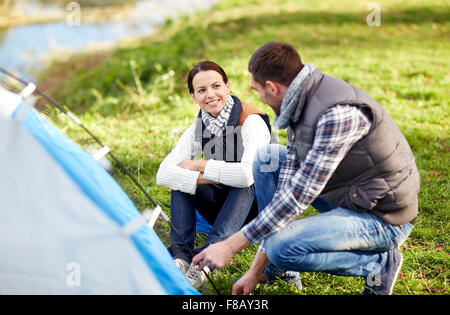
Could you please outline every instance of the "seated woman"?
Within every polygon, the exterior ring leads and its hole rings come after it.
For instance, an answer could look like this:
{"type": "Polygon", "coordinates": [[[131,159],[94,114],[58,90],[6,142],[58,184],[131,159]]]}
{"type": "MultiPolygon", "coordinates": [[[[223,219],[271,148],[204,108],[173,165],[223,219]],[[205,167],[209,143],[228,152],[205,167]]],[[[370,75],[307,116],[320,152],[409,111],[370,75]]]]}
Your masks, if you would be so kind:
{"type": "Polygon", "coordinates": [[[210,61],[202,61],[195,65],[189,73],[187,82],[189,91],[193,99],[200,107],[199,113],[193,124],[183,133],[176,146],[162,162],[157,174],[157,184],[171,188],[171,221],[178,233],[171,231],[171,245],[169,249],[177,264],[193,283],[191,278],[202,277],[203,273],[195,274],[196,269],[187,271],[191,262],[196,230],[196,209],[212,227],[207,237],[205,246],[225,239],[242,227],[249,215],[251,208],[256,217],[257,211],[252,172],[252,164],[257,149],[271,143],[271,128],[268,116],[254,106],[242,102],[236,97],[230,95],[230,84],[226,74],[220,66],[210,61]]]}

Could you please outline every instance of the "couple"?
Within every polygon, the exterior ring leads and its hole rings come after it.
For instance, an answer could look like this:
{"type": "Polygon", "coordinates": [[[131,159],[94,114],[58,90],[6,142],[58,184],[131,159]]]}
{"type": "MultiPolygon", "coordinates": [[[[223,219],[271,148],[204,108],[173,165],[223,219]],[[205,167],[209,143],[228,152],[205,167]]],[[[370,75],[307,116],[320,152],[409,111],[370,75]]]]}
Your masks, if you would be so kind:
{"type": "Polygon", "coordinates": [[[418,209],[419,174],[409,145],[394,122],[378,103],[363,91],[343,81],[324,74],[313,65],[303,64],[295,48],[286,43],[269,42],[258,49],[251,57],[248,67],[251,77],[251,87],[258,93],[261,100],[272,108],[276,115],[273,123],[277,129],[287,129],[287,146],[278,145],[271,140],[271,128],[266,115],[254,107],[229,94],[231,85],[221,67],[209,62],[201,62],[193,68],[188,78],[188,86],[193,99],[201,108],[197,119],[183,135],[175,148],[161,164],[156,181],[172,189],[171,209],[172,223],[182,235],[171,232],[172,243],[170,250],[177,264],[190,279],[202,277],[201,269],[224,268],[236,253],[254,243],[261,243],[250,268],[233,286],[232,294],[251,294],[261,279],[272,281],[278,277],[301,287],[299,272],[326,272],[338,275],[365,277],[364,294],[391,294],[403,260],[398,248],[410,234],[418,209]],[[203,249],[193,257],[192,251],[195,234],[195,210],[201,213],[212,226],[203,249]],[[320,213],[300,220],[296,218],[311,204],[320,213]],[[203,151],[204,159],[193,159],[203,151]],[[256,216],[252,211],[256,206],[259,212],[256,216]],[[191,249],[185,249],[184,240],[191,249]],[[232,148],[233,154],[225,154],[232,148]]]}

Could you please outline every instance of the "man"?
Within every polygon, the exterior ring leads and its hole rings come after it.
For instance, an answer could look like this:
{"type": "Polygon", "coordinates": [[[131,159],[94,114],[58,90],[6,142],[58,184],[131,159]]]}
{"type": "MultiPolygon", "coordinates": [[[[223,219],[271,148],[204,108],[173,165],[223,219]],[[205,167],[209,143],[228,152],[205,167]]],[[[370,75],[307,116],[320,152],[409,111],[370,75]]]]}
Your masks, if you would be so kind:
{"type": "Polygon", "coordinates": [[[252,76],[251,85],[259,94],[260,99],[272,107],[276,115],[273,124],[279,128],[287,128],[288,138],[286,147],[271,145],[258,152],[253,168],[257,198],[260,208],[264,207],[255,219],[224,241],[212,245],[194,257],[193,263],[203,267],[221,268],[228,264],[235,253],[253,243],[262,242],[249,270],[233,287],[233,294],[249,294],[254,290],[266,266],[278,270],[292,270],[302,272],[322,271],[338,275],[365,277],[365,294],[391,294],[393,287],[402,264],[402,257],[398,248],[411,232],[418,209],[419,176],[410,147],[394,122],[378,103],[363,91],[343,81],[324,74],[312,65],[303,64],[295,48],[288,44],[270,41],[254,53],[249,62],[249,71],[252,76]],[[311,204],[321,213],[297,220],[298,216],[311,204]]]}

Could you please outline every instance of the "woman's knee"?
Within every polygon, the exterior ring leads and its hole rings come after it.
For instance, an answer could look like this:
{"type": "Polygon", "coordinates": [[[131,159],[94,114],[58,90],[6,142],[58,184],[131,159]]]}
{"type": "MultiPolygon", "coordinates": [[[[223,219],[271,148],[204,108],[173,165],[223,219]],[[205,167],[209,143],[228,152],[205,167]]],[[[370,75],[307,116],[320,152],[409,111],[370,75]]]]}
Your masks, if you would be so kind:
{"type": "Polygon", "coordinates": [[[189,201],[193,198],[192,197],[190,194],[175,190],[172,190],[171,193],[171,201],[177,203],[182,202],[189,201]]]}
{"type": "Polygon", "coordinates": [[[287,148],[278,144],[267,144],[267,145],[260,147],[256,152],[254,160],[254,161],[266,164],[271,161],[269,160],[276,159],[280,159],[280,153],[282,157],[283,156],[286,149],[287,148]]]}
{"type": "Polygon", "coordinates": [[[253,173],[255,173],[255,171],[258,171],[261,165],[267,162],[268,158],[267,155],[268,147],[271,145],[269,144],[258,149],[255,154],[253,161],[253,173]]]}
{"type": "Polygon", "coordinates": [[[269,144],[258,149],[255,155],[253,163],[253,173],[258,172],[272,172],[278,169],[281,163],[285,160],[286,152],[286,147],[282,146],[278,144],[269,144]]]}

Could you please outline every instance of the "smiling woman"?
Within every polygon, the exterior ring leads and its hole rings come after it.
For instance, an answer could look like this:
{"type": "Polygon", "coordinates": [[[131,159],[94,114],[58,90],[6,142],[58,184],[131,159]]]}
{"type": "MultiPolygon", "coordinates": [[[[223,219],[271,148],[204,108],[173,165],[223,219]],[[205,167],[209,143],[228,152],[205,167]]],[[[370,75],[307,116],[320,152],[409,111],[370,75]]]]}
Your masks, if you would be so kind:
{"type": "Polygon", "coordinates": [[[157,184],[171,188],[171,216],[172,224],[181,235],[171,232],[171,243],[170,250],[177,264],[186,274],[189,280],[195,285],[200,285],[206,278],[203,273],[189,266],[194,253],[193,248],[196,230],[196,210],[200,213],[212,227],[207,237],[205,246],[223,240],[241,228],[243,224],[255,216],[258,211],[254,193],[252,170],[253,158],[258,148],[271,142],[271,129],[268,116],[254,106],[242,102],[235,96],[230,95],[230,84],[224,70],[213,61],[202,61],[194,66],[187,77],[188,88],[193,100],[201,108],[193,124],[185,131],[172,151],[161,163],[157,176],[157,184]],[[203,153],[204,159],[194,159],[203,153]]]}
{"type": "Polygon", "coordinates": [[[225,75],[225,77],[220,73],[215,70],[207,70],[198,73],[191,84],[195,86],[195,91],[191,91],[191,94],[195,102],[205,111],[216,118],[225,106],[228,98],[227,96],[230,92],[230,86],[225,75]]]}
{"type": "Polygon", "coordinates": [[[203,61],[194,66],[194,67],[190,72],[188,78],[188,87],[194,102],[200,106],[202,119],[208,128],[215,134],[220,134],[228,120],[234,103],[232,97],[229,96],[230,90],[230,85],[227,77],[223,69],[212,61],[203,61]]]}

